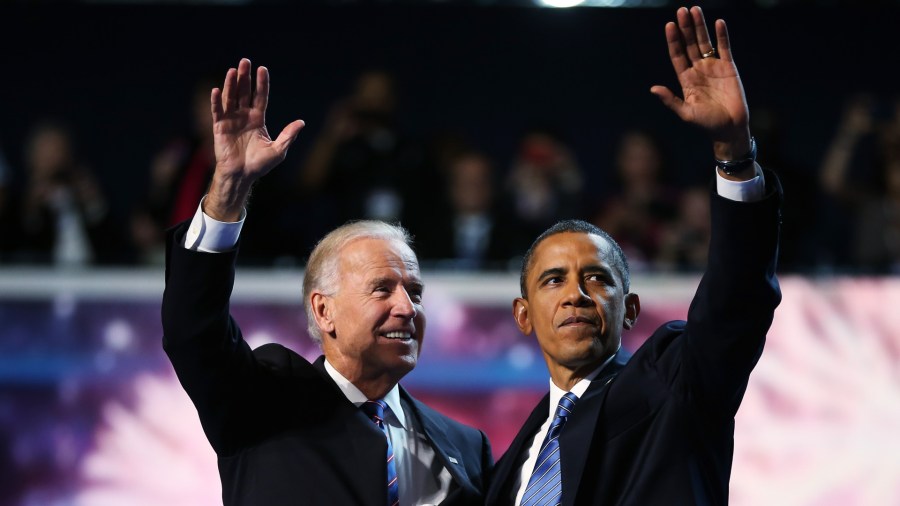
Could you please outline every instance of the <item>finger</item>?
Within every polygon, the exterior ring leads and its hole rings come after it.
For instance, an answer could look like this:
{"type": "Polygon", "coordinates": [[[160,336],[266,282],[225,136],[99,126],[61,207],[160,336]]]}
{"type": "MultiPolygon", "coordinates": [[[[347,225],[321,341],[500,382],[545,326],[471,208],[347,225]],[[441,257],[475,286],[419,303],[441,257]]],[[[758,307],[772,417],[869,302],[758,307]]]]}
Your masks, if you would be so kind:
{"type": "Polygon", "coordinates": [[[670,59],[675,70],[676,74],[680,74],[684,71],[690,68],[690,62],[685,52],[684,43],[679,30],[674,22],[668,22],[665,27],[665,31],[670,59]]]}
{"type": "Polygon", "coordinates": [[[678,27],[684,42],[687,55],[692,63],[701,59],[701,54],[697,44],[696,31],[694,26],[693,19],[687,8],[682,7],[677,10],[677,16],[678,27]]]}
{"type": "Polygon", "coordinates": [[[236,109],[238,105],[237,94],[237,70],[234,68],[230,68],[227,72],[222,91],[223,105],[223,111],[227,112],[236,109]]]}
{"type": "Polygon", "coordinates": [[[715,21],[715,27],[717,38],[718,51],[721,59],[728,61],[733,61],[733,57],[730,45],[730,40],[726,23],[721,18],[715,21]]]}
{"type": "Polygon", "coordinates": [[[257,68],[256,90],[253,102],[253,107],[264,114],[267,107],[269,88],[269,73],[267,67],[261,66],[257,68]]]}
{"type": "Polygon", "coordinates": [[[242,108],[249,107],[252,93],[250,72],[251,70],[251,63],[249,59],[244,58],[240,61],[237,73],[237,85],[238,105],[242,108]]]}
{"type": "Polygon", "coordinates": [[[272,144],[272,148],[283,158],[286,154],[291,144],[293,143],[301,129],[305,126],[305,122],[302,120],[296,120],[285,127],[272,144]]]}
{"type": "Polygon", "coordinates": [[[703,54],[710,52],[713,48],[710,39],[704,16],[701,8],[697,6],[690,8],[690,11],[695,28],[695,30],[699,51],[703,54]]]}
{"type": "Polygon", "coordinates": [[[664,105],[674,112],[682,119],[685,119],[684,102],[681,98],[677,96],[668,88],[664,86],[657,85],[651,87],[650,92],[658,97],[664,105]]]}
{"type": "Polygon", "coordinates": [[[211,109],[212,118],[214,123],[218,122],[221,117],[224,113],[222,102],[222,91],[218,88],[213,88],[210,95],[211,109]]]}

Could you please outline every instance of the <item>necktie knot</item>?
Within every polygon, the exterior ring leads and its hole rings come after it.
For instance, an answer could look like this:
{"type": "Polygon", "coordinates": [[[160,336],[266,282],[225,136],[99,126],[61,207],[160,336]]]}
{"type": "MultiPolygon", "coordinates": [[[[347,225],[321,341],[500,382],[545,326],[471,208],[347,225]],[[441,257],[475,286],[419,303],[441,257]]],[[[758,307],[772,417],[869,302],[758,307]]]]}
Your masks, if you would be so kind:
{"type": "Polygon", "coordinates": [[[387,406],[383,400],[368,400],[360,406],[364,413],[372,419],[381,427],[384,423],[384,413],[387,406]]]}
{"type": "Polygon", "coordinates": [[[577,401],[578,397],[571,392],[567,392],[564,396],[560,398],[555,415],[556,418],[567,418],[571,413],[575,406],[575,402],[577,401]]]}

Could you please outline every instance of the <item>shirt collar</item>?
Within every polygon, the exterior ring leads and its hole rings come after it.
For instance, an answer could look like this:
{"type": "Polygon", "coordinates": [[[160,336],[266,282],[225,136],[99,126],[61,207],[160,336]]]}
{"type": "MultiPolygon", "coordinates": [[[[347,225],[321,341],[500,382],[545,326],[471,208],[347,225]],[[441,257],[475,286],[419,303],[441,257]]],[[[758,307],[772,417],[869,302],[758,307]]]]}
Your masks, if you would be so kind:
{"type": "MultiPolygon", "coordinates": [[[[612,355],[600,365],[575,384],[570,391],[579,398],[583,396],[591,383],[614,358],[618,352],[618,351],[612,355]]],[[[550,394],[549,417],[552,419],[555,415],[556,410],[560,400],[567,392],[555,385],[551,377],[549,381],[550,385],[550,394]]]]}
{"type": "MultiPolygon", "coordinates": [[[[360,390],[336,370],[326,358],[324,365],[325,370],[334,381],[338,387],[348,400],[358,407],[369,400],[360,390]]],[[[386,403],[389,409],[390,413],[385,413],[385,419],[390,424],[393,420],[401,427],[406,428],[406,418],[402,406],[399,391],[399,385],[395,385],[385,396],[382,400],[386,403]]]]}

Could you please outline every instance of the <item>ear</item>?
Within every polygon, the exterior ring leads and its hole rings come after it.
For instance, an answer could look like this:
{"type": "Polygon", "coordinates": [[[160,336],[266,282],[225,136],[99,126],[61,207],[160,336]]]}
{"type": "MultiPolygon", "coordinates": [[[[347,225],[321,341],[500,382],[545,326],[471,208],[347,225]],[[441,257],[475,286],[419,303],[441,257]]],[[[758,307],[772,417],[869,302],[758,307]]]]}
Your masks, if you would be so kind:
{"type": "Polygon", "coordinates": [[[630,293],[625,295],[625,312],[623,324],[623,328],[626,330],[630,330],[635,324],[641,309],[639,296],[635,293],[630,293]]]}
{"type": "Polygon", "coordinates": [[[519,329],[524,335],[530,335],[533,330],[533,326],[529,316],[529,305],[526,299],[519,297],[513,301],[512,309],[514,318],[519,329]]]}
{"type": "Polygon", "coordinates": [[[331,334],[335,331],[334,318],[334,307],[332,298],[320,292],[313,292],[310,296],[310,300],[313,316],[322,334],[331,334]]]}

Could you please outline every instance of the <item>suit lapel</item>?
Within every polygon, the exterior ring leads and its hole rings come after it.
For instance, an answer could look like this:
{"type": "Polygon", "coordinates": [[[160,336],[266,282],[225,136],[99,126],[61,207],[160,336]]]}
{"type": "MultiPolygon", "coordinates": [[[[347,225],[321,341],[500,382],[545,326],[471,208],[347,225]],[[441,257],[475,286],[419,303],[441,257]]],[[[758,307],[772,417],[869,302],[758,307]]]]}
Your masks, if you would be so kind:
{"type": "Polygon", "coordinates": [[[516,473],[518,473],[523,462],[522,457],[525,446],[538,430],[543,422],[547,419],[549,411],[549,392],[537,405],[533,410],[507,450],[495,466],[486,502],[488,504],[511,504],[512,486],[516,473]]]}
{"type": "MultiPolygon", "coordinates": [[[[327,383],[341,399],[335,419],[343,422],[343,426],[339,429],[343,431],[353,451],[354,458],[348,459],[353,462],[383,462],[387,453],[387,443],[383,433],[364,413],[351,402],[346,397],[324,368],[324,356],[320,356],[313,364],[314,368],[325,377],[327,383]]],[[[386,494],[387,474],[357,472],[353,474],[353,484],[361,489],[360,497],[378,498],[386,494]]]]}
{"type": "Polygon", "coordinates": [[[580,399],[579,399],[560,436],[561,460],[561,473],[563,485],[563,492],[561,500],[563,505],[573,505],[584,473],[585,465],[602,408],[605,402],[609,390],[608,386],[616,377],[624,365],[618,357],[606,367],[608,368],[593,381],[580,399]]]}
{"type": "Polygon", "coordinates": [[[443,420],[433,415],[429,409],[424,409],[424,405],[414,398],[401,386],[400,391],[401,396],[410,408],[410,415],[414,417],[419,427],[421,427],[426,437],[430,443],[437,457],[460,488],[464,488],[476,495],[481,494],[471,482],[463,468],[463,457],[452,440],[447,437],[447,427],[443,420]]]}

